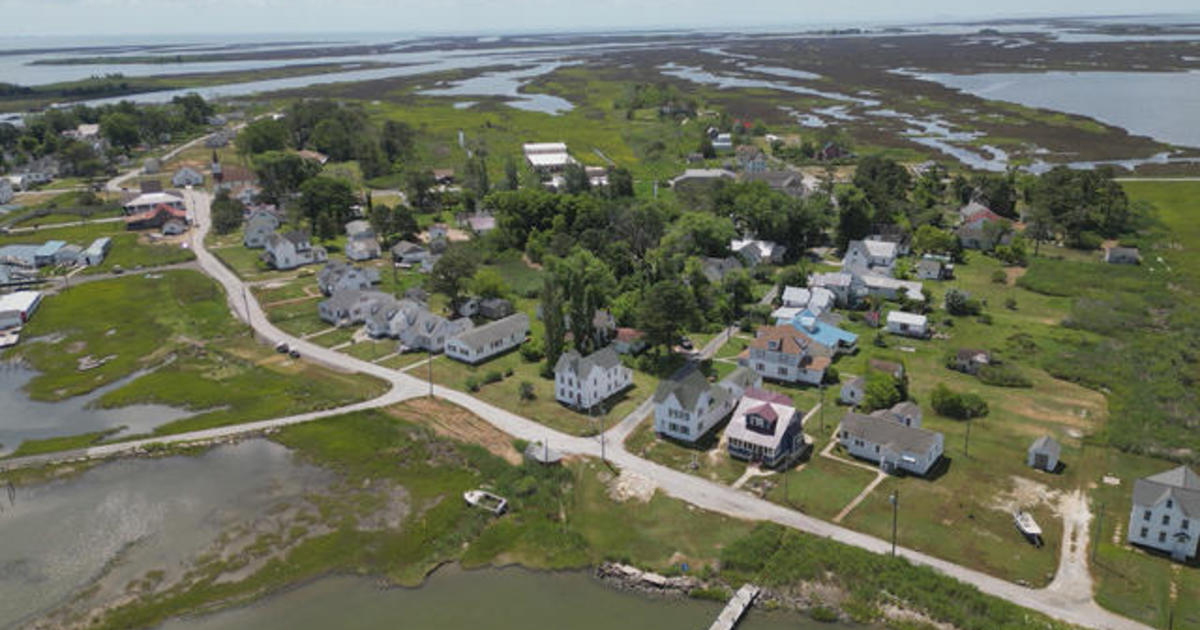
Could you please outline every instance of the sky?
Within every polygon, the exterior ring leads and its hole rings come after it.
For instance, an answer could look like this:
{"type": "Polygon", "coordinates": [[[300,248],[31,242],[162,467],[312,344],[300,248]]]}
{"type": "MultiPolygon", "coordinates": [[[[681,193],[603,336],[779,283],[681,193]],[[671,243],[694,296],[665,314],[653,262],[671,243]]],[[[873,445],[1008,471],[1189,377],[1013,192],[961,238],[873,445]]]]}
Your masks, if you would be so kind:
{"type": "Polygon", "coordinates": [[[855,0],[847,3],[819,0],[517,0],[0,0],[0,36],[92,35],[96,37],[139,34],[178,34],[386,32],[399,34],[500,33],[714,27],[774,27],[810,25],[844,25],[1058,15],[1101,15],[1197,12],[1196,0],[1009,0],[1003,3],[978,3],[959,0],[855,0]]]}

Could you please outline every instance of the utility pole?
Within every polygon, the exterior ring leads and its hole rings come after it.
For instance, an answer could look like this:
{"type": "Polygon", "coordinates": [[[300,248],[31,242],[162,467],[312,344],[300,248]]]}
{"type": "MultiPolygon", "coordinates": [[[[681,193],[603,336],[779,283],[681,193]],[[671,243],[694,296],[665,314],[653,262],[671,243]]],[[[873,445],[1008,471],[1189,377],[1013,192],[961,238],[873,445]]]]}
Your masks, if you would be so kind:
{"type": "Polygon", "coordinates": [[[432,364],[433,358],[432,345],[430,344],[428,348],[428,354],[427,367],[429,386],[429,398],[432,399],[434,395],[433,392],[433,379],[432,364]]]}
{"type": "Polygon", "coordinates": [[[964,457],[969,459],[969,441],[971,421],[969,417],[966,421],[966,428],[964,450],[964,457]]]}
{"type": "Polygon", "coordinates": [[[1091,555],[1091,563],[1095,566],[1096,558],[1096,552],[1101,540],[1102,531],[1102,520],[1104,512],[1104,505],[1101,501],[1098,506],[1096,524],[1096,532],[1092,542],[1091,555]]]}
{"type": "Polygon", "coordinates": [[[825,428],[824,416],[825,406],[825,395],[826,387],[824,383],[820,387],[820,405],[819,409],[821,426],[821,431],[823,435],[825,428]]]}
{"type": "Polygon", "coordinates": [[[898,490],[894,490],[889,498],[893,508],[892,546],[891,553],[893,557],[896,555],[896,548],[898,524],[898,505],[899,501],[898,494],[898,490]]]}

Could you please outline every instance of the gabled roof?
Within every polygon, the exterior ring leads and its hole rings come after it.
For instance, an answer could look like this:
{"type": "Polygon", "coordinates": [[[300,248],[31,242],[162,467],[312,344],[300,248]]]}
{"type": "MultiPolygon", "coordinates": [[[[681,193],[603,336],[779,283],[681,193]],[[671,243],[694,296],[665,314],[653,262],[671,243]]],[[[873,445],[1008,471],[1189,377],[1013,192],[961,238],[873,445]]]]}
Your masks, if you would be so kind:
{"type": "Polygon", "coordinates": [[[522,332],[529,332],[529,317],[523,313],[517,313],[459,334],[456,338],[457,341],[477,351],[484,349],[491,342],[522,332]]]}
{"type": "Polygon", "coordinates": [[[620,365],[620,358],[611,345],[606,347],[583,358],[577,351],[573,349],[561,355],[555,367],[555,372],[568,371],[583,379],[595,368],[606,370],[620,365]]]}
{"type": "Polygon", "coordinates": [[[851,436],[873,443],[888,447],[897,452],[926,453],[937,441],[938,433],[923,428],[906,426],[885,418],[851,412],[847,412],[841,422],[841,428],[851,436]]]}
{"type": "Polygon", "coordinates": [[[1057,458],[1061,451],[1061,446],[1054,438],[1048,435],[1043,435],[1035,440],[1031,445],[1029,449],[1031,451],[1051,454],[1057,458]]]}
{"type": "Polygon", "coordinates": [[[758,329],[756,338],[748,344],[750,348],[790,354],[805,355],[811,354],[828,355],[832,353],[829,347],[819,343],[808,335],[798,330],[793,325],[784,325],[780,326],[763,326],[758,329]]]}
{"type": "Polygon", "coordinates": [[[655,403],[662,403],[674,394],[683,408],[688,409],[693,409],[703,393],[709,390],[712,386],[698,369],[691,369],[684,374],[663,380],[655,392],[654,399],[655,403]]]}
{"type": "Polygon", "coordinates": [[[1200,518],[1200,476],[1185,465],[1138,480],[1135,484],[1133,494],[1133,501],[1135,505],[1147,507],[1156,505],[1167,498],[1174,498],[1183,513],[1190,518],[1200,518]]]}

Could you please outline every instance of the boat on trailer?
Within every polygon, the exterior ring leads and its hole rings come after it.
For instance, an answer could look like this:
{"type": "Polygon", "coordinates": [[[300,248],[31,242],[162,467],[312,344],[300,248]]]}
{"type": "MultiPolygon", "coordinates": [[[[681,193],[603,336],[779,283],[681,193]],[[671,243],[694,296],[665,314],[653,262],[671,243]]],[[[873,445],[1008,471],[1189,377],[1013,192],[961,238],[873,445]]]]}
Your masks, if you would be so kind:
{"type": "Polygon", "coordinates": [[[1029,512],[1017,510],[1013,512],[1014,521],[1018,530],[1038,548],[1042,547],[1044,543],[1042,538],[1043,532],[1032,516],[1029,512]]]}

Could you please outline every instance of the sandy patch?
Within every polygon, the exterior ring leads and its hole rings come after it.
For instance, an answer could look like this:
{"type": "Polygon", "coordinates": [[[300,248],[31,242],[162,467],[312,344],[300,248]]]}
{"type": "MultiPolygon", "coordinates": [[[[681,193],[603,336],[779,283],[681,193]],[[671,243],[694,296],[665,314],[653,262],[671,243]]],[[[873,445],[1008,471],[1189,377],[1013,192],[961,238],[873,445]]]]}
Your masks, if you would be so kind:
{"type": "Polygon", "coordinates": [[[1014,285],[1018,279],[1027,273],[1028,268],[1024,267],[1005,267],[1006,279],[1006,284],[1010,286],[1014,285]]]}
{"type": "Polygon", "coordinates": [[[609,496],[615,501],[620,503],[633,499],[643,503],[649,502],[652,498],[656,489],[656,485],[652,480],[623,470],[618,477],[614,479],[608,484],[609,496]]]}
{"type": "Polygon", "coordinates": [[[492,453],[515,465],[521,463],[522,457],[512,444],[512,438],[463,408],[440,400],[424,398],[415,398],[398,405],[388,408],[384,411],[397,418],[430,427],[439,435],[462,441],[481,445],[492,453]]]}
{"type": "Polygon", "coordinates": [[[1010,476],[1013,486],[1009,490],[998,493],[992,498],[991,508],[1010,514],[1014,511],[1031,508],[1043,504],[1051,507],[1058,515],[1062,495],[1061,491],[1052,489],[1044,484],[1020,476],[1010,476]]]}

